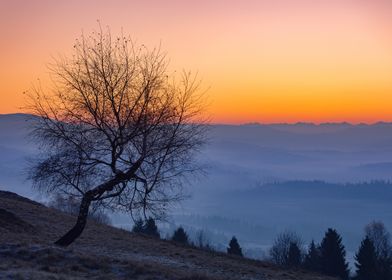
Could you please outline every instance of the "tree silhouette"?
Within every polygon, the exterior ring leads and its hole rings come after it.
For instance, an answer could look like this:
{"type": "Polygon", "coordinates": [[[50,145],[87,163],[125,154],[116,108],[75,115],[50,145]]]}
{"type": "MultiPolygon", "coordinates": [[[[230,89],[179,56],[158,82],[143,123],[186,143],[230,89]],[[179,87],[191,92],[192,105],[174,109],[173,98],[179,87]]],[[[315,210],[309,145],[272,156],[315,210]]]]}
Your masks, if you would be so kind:
{"type": "Polygon", "coordinates": [[[332,276],[338,277],[341,279],[345,280],[349,279],[349,274],[348,265],[345,259],[345,249],[342,243],[342,239],[336,230],[329,228],[325,234],[320,247],[321,255],[320,259],[321,267],[321,271],[327,275],[332,276]]]}
{"type": "Polygon", "coordinates": [[[387,280],[392,279],[392,252],[391,237],[385,226],[382,222],[373,221],[372,223],[368,224],[365,228],[365,233],[367,237],[371,240],[374,246],[377,260],[377,280],[387,280]]]}
{"type": "Polygon", "coordinates": [[[291,245],[291,244],[295,244],[300,250],[301,256],[302,258],[302,244],[303,244],[302,240],[299,235],[294,232],[290,231],[285,231],[281,233],[280,233],[275,240],[273,245],[270,250],[270,254],[272,261],[276,264],[284,266],[289,266],[289,253],[291,245]]]}
{"type": "Polygon", "coordinates": [[[229,243],[229,247],[227,249],[227,253],[230,254],[240,256],[242,257],[243,256],[241,247],[240,246],[238,242],[238,241],[235,236],[233,236],[229,243]]]}
{"type": "Polygon", "coordinates": [[[143,233],[144,229],[144,223],[142,219],[141,218],[136,220],[134,225],[132,229],[132,232],[137,233],[143,233]]]}
{"type": "Polygon", "coordinates": [[[302,254],[300,249],[296,243],[292,242],[290,245],[288,253],[287,264],[287,266],[292,267],[298,267],[301,265],[302,261],[302,254]]]}
{"type": "Polygon", "coordinates": [[[355,257],[356,262],[355,265],[357,269],[356,271],[357,275],[355,278],[357,280],[369,280],[380,279],[377,274],[377,258],[375,248],[370,238],[366,236],[366,237],[361,243],[361,245],[355,257]]]}
{"type": "Polygon", "coordinates": [[[388,258],[391,254],[392,248],[391,241],[391,237],[385,226],[382,222],[374,221],[365,226],[365,234],[372,242],[375,248],[375,251],[378,258],[388,258]]]}
{"type": "Polygon", "coordinates": [[[195,241],[195,245],[200,248],[208,250],[212,250],[213,249],[208,238],[207,232],[204,230],[198,230],[196,233],[195,241]]]}
{"type": "Polygon", "coordinates": [[[143,232],[144,234],[159,238],[160,238],[160,236],[157,225],[156,226],[155,220],[151,217],[149,218],[148,218],[143,228],[143,232]]]}
{"type": "Polygon", "coordinates": [[[54,83],[54,90],[47,93],[39,86],[28,93],[31,102],[27,106],[31,113],[39,117],[33,131],[34,138],[40,145],[40,155],[31,170],[30,177],[33,181],[34,187],[51,195],[57,193],[66,193],[80,198],[80,205],[76,223],[65,235],[55,242],[57,245],[66,246],[72,243],[84,230],[91,204],[112,209],[128,211],[145,217],[150,216],[161,217],[172,203],[182,198],[181,187],[184,176],[199,169],[194,160],[195,154],[204,142],[204,132],[206,128],[202,117],[203,99],[199,91],[199,83],[196,77],[188,73],[178,74],[170,74],[167,69],[168,61],[162,51],[158,48],[150,50],[143,45],[138,46],[126,36],[112,37],[110,31],[100,30],[88,36],[83,35],[75,42],[73,56],[57,59],[50,68],[54,83]]]}
{"type": "Polygon", "coordinates": [[[174,233],[172,237],[172,240],[179,243],[185,244],[189,244],[189,239],[187,234],[183,228],[184,227],[179,227],[174,233]]]}
{"type": "Polygon", "coordinates": [[[309,248],[307,253],[305,256],[304,262],[303,264],[304,268],[312,271],[316,271],[317,272],[321,270],[320,263],[320,248],[316,245],[314,241],[312,240],[309,246],[309,248]]]}

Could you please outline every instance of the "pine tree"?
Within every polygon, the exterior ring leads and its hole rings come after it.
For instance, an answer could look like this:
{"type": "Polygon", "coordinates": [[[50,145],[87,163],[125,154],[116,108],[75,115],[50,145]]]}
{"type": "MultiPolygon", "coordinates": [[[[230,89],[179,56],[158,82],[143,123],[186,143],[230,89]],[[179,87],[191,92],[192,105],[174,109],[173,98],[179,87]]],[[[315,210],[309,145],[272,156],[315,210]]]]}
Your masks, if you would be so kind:
{"type": "Polygon", "coordinates": [[[143,231],[144,234],[159,238],[160,238],[160,235],[157,227],[155,222],[153,218],[150,217],[146,222],[144,226],[143,231]]]}
{"type": "Polygon", "coordinates": [[[320,271],[320,249],[318,245],[317,247],[315,243],[312,239],[311,245],[310,243],[309,248],[304,260],[303,266],[304,268],[312,271],[316,271],[316,272],[320,271]]]}
{"type": "Polygon", "coordinates": [[[179,243],[185,244],[189,244],[189,239],[187,234],[183,228],[181,227],[179,227],[174,233],[172,237],[172,240],[179,243]]]}
{"type": "Polygon", "coordinates": [[[242,257],[243,256],[241,247],[240,247],[238,242],[235,236],[234,235],[229,244],[229,247],[227,249],[227,253],[230,254],[237,255],[242,257]]]}
{"type": "Polygon", "coordinates": [[[300,249],[296,243],[291,241],[288,253],[287,264],[290,267],[299,267],[301,264],[302,258],[302,254],[300,249]]]}
{"type": "Polygon", "coordinates": [[[143,233],[144,228],[143,225],[143,220],[141,219],[137,219],[139,220],[136,220],[134,225],[132,229],[132,232],[137,233],[143,233]]]}
{"type": "Polygon", "coordinates": [[[332,276],[338,277],[343,280],[349,279],[349,274],[348,265],[345,259],[345,249],[342,243],[342,239],[336,230],[329,228],[326,233],[322,241],[320,249],[321,253],[320,261],[321,265],[321,271],[327,275],[332,276]]]}
{"type": "Polygon", "coordinates": [[[360,247],[355,257],[356,262],[355,265],[357,269],[356,271],[357,275],[355,279],[358,280],[370,280],[379,279],[377,276],[377,267],[376,269],[377,262],[377,258],[375,248],[372,242],[368,236],[362,241],[362,242],[360,247]]]}

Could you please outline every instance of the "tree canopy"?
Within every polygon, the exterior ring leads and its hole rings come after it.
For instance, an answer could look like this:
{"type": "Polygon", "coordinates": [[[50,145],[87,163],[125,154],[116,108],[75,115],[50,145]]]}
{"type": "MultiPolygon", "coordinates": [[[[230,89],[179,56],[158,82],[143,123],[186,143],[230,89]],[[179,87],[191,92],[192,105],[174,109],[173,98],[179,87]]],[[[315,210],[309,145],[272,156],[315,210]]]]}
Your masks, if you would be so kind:
{"type": "Polygon", "coordinates": [[[196,77],[186,72],[181,75],[168,71],[168,60],[160,48],[149,49],[143,45],[137,45],[128,37],[122,34],[112,37],[110,30],[100,30],[87,36],[83,35],[75,42],[72,55],[55,60],[50,69],[54,83],[52,91],[48,92],[39,87],[30,92],[31,102],[29,106],[31,112],[39,117],[32,134],[35,140],[40,144],[41,152],[31,170],[31,177],[35,187],[50,194],[60,193],[78,197],[81,201],[78,219],[74,227],[55,244],[66,246],[73,242],[83,231],[91,204],[129,212],[146,217],[151,215],[155,217],[162,216],[172,203],[182,198],[181,186],[185,176],[199,169],[193,158],[204,142],[205,122],[203,115],[203,94],[199,89],[199,83],[196,77]]]}

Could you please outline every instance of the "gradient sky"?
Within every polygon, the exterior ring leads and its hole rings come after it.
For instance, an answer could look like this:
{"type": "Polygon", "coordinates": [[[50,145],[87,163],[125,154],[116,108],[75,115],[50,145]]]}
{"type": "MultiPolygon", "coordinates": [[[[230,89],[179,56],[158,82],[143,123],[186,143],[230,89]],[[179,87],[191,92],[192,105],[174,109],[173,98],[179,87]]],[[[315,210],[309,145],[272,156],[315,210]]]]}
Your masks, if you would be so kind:
{"type": "Polygon", "coordinates": [[[188,69],[199,72],[205,87],[209,87],[210,106],[208,110],[213,122],[222,123],[311,121],[315,122],[338,121],[361,122],[392,121],[392,0],[382,0],[200,0],[196,1],[176,0],[112,1],[72,0],[57,1],[49,0],[0,0],[0,113],[20,112],[24,102],[22,92],[29,89],[39,78],[43,84],[48,82],[47,65],[55,55],[70,53],[75,39],[83,32],[88,33],[97,28],[97,18],[104,26],[109,25],[113,33],[121,32],[121,28],[139,42],[152,47],[162,43],[163,49],[167,51],[173,69],[188,69]]]}

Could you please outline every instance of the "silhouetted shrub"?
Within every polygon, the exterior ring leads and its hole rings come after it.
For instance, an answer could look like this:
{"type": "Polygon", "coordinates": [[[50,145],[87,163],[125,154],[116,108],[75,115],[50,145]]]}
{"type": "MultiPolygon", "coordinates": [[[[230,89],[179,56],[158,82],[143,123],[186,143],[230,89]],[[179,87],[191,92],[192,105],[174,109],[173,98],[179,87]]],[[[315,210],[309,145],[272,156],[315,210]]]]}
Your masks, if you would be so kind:
{"type": "Polygon", "coordinates": [[[137,219],[135,222],[135,223],[132,229],[132,232],[137,233],[143,233],[144,225],[143,220],[141,219],[137,219]]]}
{"type": "Polygon", "coordinates": [[[271,261],[279,265],[285,266],[289,266],[289,254],[290,248],[294,243],[298,249],[300,253],[300,258],[301,260],[303,255],[302,250],[303,244],[302,240],[299,235],[294,232],[290,231],[286,231],[279,234],[275,240],[273,245],[270,250],[271,261]]]}
{"type": "Polygon", "coordinates": [[[151,217],[144,221],[144,223],[142,219],[137,219],[132,229],[133,232],[136,233],[140,233],[148,235],[155,237],[160,238],[160,234],[157,226],[154,219],[151,217]]]}
{"type": "Polygon", "coordinates": [[[230,254],[240,256],[242,257],[243,256],[241,247],[240,246],[238,242],[238,241],[235,236],[233,236],[229,244],[229,247],[227,249],[227,253],[230,254]]]}
{"type": "Polygon", "coordinates": [[[176,242],[184,244],[189,244],[189,239],[187,234],[183,228],[181,227],[179,227],[174,233],[171,239],[176,242]]]}
{"type": "Polygon", "coordinates": [[[212,250],[212,246],[208,243],[210,243],[207,236],[206,232],[204,230],[201,230],[197,231],[195,238],[196,239],[194,244],[195,246],[203,249],[212,250]]]}
{"type": "Polygon", "coordinates": [[[292,242],[289,247],[287,262],[287,266],[292,267],[298,267],[301,265],[302,261],[302,254],[300,249],[296,243],[292,242]]]}
{"type": "Polygon", "coordinates": [[[158,228],[156,224],[154,219],[150,217],[151,218],[148,218],[144,225],[143,229],[143,233],[147,235],[149,235],[155,237],[160,238],[160,234],[158,230],[158,228]]]}
{"type": "Polygon", "coordinates": [[[377,260],[376,267],[377,271],[376,276],[377,274],[377,280],[388,280],[392,279],[392,252],[391,237],[385,226],[382,222],[374,221],[365,227],[365,234],[372,242],[374,246],[377,260]]]}
{"type": "Polygon", "coordinates": [[[321,255],[320,249],[318,245],[317,246],[313,240],[312,241],[309,246],[307,254],[306,254],[304,259],[303,266],[304,268],[309,270],[319,272],[321,269],[320,259],[321,255]]]}

